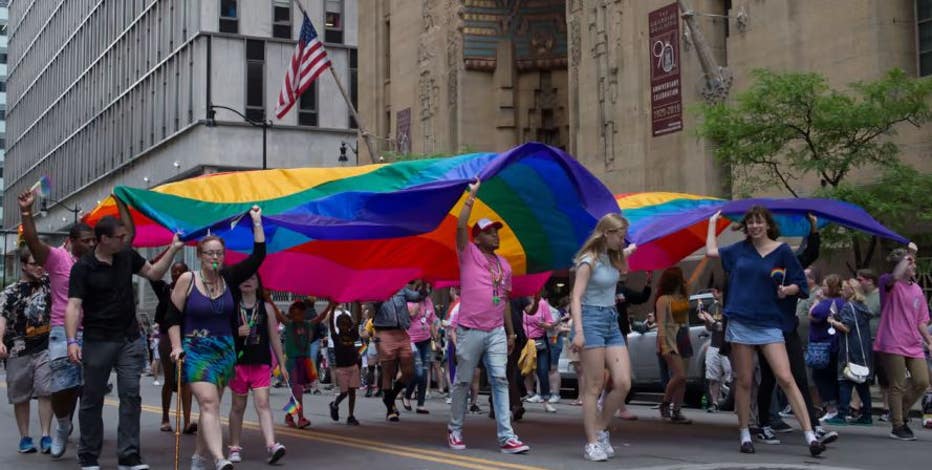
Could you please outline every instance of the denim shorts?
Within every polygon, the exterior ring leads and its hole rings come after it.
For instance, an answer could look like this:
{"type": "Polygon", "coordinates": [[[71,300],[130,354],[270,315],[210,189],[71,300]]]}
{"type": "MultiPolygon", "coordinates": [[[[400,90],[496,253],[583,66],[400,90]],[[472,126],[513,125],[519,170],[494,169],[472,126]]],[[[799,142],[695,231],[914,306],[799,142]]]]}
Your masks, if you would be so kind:
{"type": "MultiPolygon", "coordinates": [[[[67,350],[67,341],[64,326],[54,326],[50,328],[49,345],[49,366],[51,370],[51,382],[50,391],[53,393],[81,386],[83,385],[83,376],[81,364],[77,364],[70,361],[67,350]]],[[[78,330],[76,338],[82,344],[82,332],[78,330]]]]}
{"type": "Polygon", "coordinates": [[[729,319],[726,330],[726,341],[737,344],[748,345],[764,345],[784,342],[784,336],[781,328],[769,327],[750,326],[738,320],[729,319]]]}
{"type": "Polygon", "coordinates": [[[614,306],[604,307],[586,305],[582,305],[582,326],[585,342],[584,349],[601,348],[619,346],[625,346],[625,339],[620,330],[618,323],[618,314],[614,306]]]}

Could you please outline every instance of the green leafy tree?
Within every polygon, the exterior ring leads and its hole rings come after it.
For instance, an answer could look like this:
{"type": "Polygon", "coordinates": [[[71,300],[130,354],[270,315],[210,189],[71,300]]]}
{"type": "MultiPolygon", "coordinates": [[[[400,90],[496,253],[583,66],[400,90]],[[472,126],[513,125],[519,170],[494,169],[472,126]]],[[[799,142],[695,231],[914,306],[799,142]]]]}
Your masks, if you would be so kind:
{"type": "MultiPolygon", "coordinates": [[[[733,102],[697,105],[696,111],[701,117],[698,133],[713,143],[715,155],[730,172],[733,193],[745,196],[764,189],[781,188],[794,197],[817,192],[823,195],[857,203],[854,194],[865,189],[847,185],[847,177],[857,169],[872,169],[885,176],[906,174],[898,158],[899,147],[889,138],[896,134],[897,126],[906,123],[919,127],[932,119],[932,78],[916,79],[895,68],[877,81],[851,83],[848,90],[840,91],[830,87],[823,76],[813,73],[777,73],[766,70],[755,70],[751,87],[736,96],[733,102]],[[814,175],[820,182],[820,188],[806,187],[814,175]]],[[[907,213],[888,211],[892,206],[882,206],[862,204],[874,215],[895,226],[897,217],[906,217],[907,213]]],[[[857,267],[868,265],[876,240],[861,254],[860,239],[853,238],[857,267]]],[[[876,185],[867,190],[879,195],[888,190],[876,185]]]]}

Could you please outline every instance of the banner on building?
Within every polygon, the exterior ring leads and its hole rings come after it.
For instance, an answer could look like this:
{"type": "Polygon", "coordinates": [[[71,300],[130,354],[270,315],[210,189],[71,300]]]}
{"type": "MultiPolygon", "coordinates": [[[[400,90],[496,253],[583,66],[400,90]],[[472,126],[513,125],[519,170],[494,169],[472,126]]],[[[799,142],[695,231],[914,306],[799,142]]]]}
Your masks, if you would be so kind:
{"type": "Polygon", "coordinates": [[[400,154],[405,155],[411,153],[411,137],[410,133],[411,129],[411,108],[406,108],[396,112],[396,151],[400,154]]]}
{"type": "Polygon", "coordinates": [[[676,2],[649,13],[649,40],[652,136],[658,136],[683,130],[680,74],[679,25],[679,9],[676,2]]]}

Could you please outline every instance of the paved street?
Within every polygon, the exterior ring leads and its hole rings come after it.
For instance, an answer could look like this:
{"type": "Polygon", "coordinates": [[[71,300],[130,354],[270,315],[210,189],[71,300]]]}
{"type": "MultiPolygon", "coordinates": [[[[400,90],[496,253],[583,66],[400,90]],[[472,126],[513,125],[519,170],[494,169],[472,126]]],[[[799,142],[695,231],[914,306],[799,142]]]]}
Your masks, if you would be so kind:
{"type": "MultiPolygon", "coordinates": [[[[529,469],[576,469],[581,466],[599,468],[790,468],[796,465],[807,466],[871,469],[885,468],[895,461],[895,468],[919,468],[926,463],[932,431],[917,430],[918,442],[897,442],[886,437],[887,426],[841,428],[842,437],[819,460],[809,457],[800,433],[780,434],[785,444],[778,446],[756,445],[758,454],[749,456],[738,453],[734,416],[730,413],[710,414],[693,410],[686,413],[697,422],[689,427],[661,423],[648,405],[635,405],[631,408],[641,419],[635,422],[619,422],[614,439],[619,456],[605,464],[587,463],[582,458],[581,408],[561,403],[558,414],[546,414],[539,405],[529,406],[527,417],[518,426],[519,435],[533,448],[528,455],[508,456],[499,453],[494,441],[494,422],[485,415],[469,415],[464,438],[469,448],[466,452],[451,452],[445,445],[446,406],[440,397],[428,400],[429,416],[403,412],[401,424],[386,423],[380,400],[359,398],[357,414],[362,426],[352,427],[331,422],[327,410],[330,394],[315,396],[305,395],[313,425],[308,431],[277,426],[278,437],[288,448],[288,454],[283,460],[283,466],[352,469],[376,467],[382,469],[529,469]]],[[[172,468],[174,434],[159,432],[158,388],[151,386],[152,379],[142,378],[144,398],[142,421],[143,456],[154,469],[172,468]]],[[[65,458],[57,463],[44,454],[21,455],[16,452],[17,434],[11,406],[2,406],[0,414],[0,468],[56,469],[77,467],[74,449],[78,434],[77,429],[65,458]]],[[[263,468],[264,454],[254,411],[249,409],[244,441],[244,462],[237,468],[263,468]]],[[[114,391],[104,410],[106,432],[102,463],[103,468],[115,468],[117,401],[114,391]]],[[[283,389],[273,389],[273,404],[280,424],[287,392],[283,389]]],[[[186,468],[194,446],[193,436],[182,436],[182,468],[186,468]]],[[[39,434],[33,417],[33,438],[39,434]]],[[[222,408],[229,409],[228,396],[222,408]]]]}

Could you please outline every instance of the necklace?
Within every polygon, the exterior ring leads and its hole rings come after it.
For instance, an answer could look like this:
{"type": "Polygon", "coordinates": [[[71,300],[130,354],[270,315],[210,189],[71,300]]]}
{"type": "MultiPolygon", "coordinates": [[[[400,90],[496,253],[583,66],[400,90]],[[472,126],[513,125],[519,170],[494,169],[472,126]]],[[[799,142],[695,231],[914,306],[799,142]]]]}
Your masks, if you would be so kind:
{"type": "Polygon", "coordinates": [[[501,300],[501,286],[503,279],[503,268],[500,260],[497,255],[485,253],[488,263],[488,267],[491,281],[493,286],[492,299],[494,305],[498,305],[501,300]]]}
{"type": "Polygon", "coordinates": [[[242,324],[247,325],[251,328],[256,325],[256,321],[258,314],[258,305],[254,303],[252,307],[247,307],[244,302],[240,302],[240,312],[242,324]]]}
{"type": "Polygon", "coordinates": [[[219,282],[208,283],[202,269],[200,273],[200,276],[208,294],[207,296],[209,301],[211,313],[219,315],[224,313],[224,294],[226,287],[222,277],[219,278],[219,282]],[[219,284],[216,290],[212,286],[216,284],[219,284]]]}

